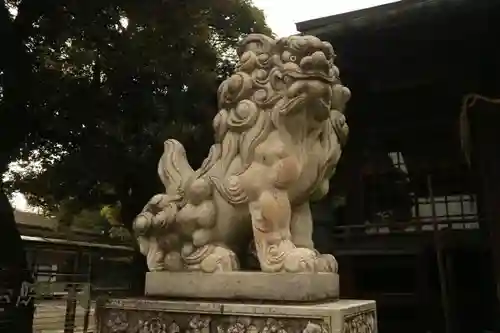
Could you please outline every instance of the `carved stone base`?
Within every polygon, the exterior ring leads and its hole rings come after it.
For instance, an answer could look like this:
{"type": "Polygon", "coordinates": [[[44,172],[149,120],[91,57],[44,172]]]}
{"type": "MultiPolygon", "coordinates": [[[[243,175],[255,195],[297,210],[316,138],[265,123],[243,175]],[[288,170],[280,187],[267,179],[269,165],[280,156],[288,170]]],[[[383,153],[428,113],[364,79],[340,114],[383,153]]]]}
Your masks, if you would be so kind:
{"type": "Polygon", "coordinates": [[[244,300],[300,301],[337,300],[339,293],[339,276],[334,273],[277,273],[245,272],[238,271],[234,272],[222,272],[211,274],[196,272],[147,272],[146,279],[145,295],[173,298],[244,300]]]}
{"type": "Polygon", "coordinates": [[[290,305],[220,302],[200,302],[172,301],[141,299],[110,299],[99,303],[97,308],[98,328],[97,333],[373,333],[377,333],[376,310],[375,301],[346,300],[306,305],[290,305]]]}

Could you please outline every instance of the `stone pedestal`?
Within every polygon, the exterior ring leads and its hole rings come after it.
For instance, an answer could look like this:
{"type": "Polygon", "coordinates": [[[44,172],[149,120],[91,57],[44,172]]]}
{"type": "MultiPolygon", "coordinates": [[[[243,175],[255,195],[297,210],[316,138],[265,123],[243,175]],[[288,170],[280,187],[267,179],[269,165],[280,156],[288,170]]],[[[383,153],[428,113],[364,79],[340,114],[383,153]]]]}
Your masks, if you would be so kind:
{"type": "Polygon", "coordinates": [[[335,273],[271,273],[238,271],[232,272],[219,272],[215,274],[196,272],[148,272],[146,278],[145,295],[164,298],[201,299],[247,300],[270,301],[306,301],[337,300],[339,295],[339,276],[335,273]]]}
{"type": "Polygon", "coordinates": [[[196,272],[149,272],[146,277],[146,298],[109,299],[99,303],[97,311],[99,326],[98,333],[373,333],[377,332],[375,301],[338,300],[338,275],[333,273],[293,273],[232,272],[211,274],[196,272]]]}
{"type": "Polygon", "coordinates": [[[205,301],[176,301],[124,298],[126,299],[110,299],[100,302],[97,311],[99,333],[373,333],[377,333],[375,301],[343,300],[310,304],[265,304],[253,302],[205,301]]]}

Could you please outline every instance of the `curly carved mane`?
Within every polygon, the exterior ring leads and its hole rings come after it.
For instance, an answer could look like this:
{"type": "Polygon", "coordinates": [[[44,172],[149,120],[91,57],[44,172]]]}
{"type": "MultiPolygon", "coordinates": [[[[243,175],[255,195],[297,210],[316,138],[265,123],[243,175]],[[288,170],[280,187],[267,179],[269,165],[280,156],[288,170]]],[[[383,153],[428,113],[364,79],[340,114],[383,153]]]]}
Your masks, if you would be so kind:
{"type": "Polygon", "coordinates": [[[272,127],[269,108],[276,103],[280,96],[276,94],[272,84],[272,77],[271,73],[273,69],[272,54],[274,39],[261,35],[250,35],[242,43],[238,51],[239,61],[235,73],[221,84],[218,91],[218,101],[219,111],[213,121],[215,144],[211,147],[209,156],[203,164],[200,170],[200,176],[206,173],[215,166],[219,168],[215,174],[220,177],[225,173],[235,158],[241,158],[241,165],[245,166],[252,161],[254,151],[256,146],[266,138],[272,127]]]}
{"type": "MultiPolygon", "coordinates": [[[[170,181],[164,181],[168,193],[173,195],[186,188],[192,180],[202,177],[208,177],[219,192],[232,204],[243,203],[246,199],[244,193],[226,183],[227,179],[232,175],[241,173],[254,159],[255,148],[267,138],[272,130],[279,128],[286,130],[282,120],[293,109],[287,99],[290,87],[286,85],[288,81],[307,78],[308,74],[295,71],[302,63],[300,57],[311,49],[321,50],[329,60],[329,75],[331,79],[331,101],[329,118],[322,123],[318,133],[321,145],[323,161],[318,172],[318,183],[315,187],[328,186],[321,181],[333,173],[339,154],[338,144],[343,145],[348,134],[343,113],[346,104],[350,97],[350,91],[340,83],[338,68],[333,63],[335,56],[332,46],[312,36],[293,36],[276,40],[260,34],[250,34],[242,41],[237,51],[239,61],[235,69],[235,73],[221,84],[218,90],[218,112],[213,121],[215,143],[211,147],[208,156],[199,169],[195,171],[185,165],[185,152],[181,144],[174,140],[167,140],[164,158],[169,159],[169,167],[165,168],[160,160],[159,171],[160,177],[170,181]],[[161,175],[167,171],[168,175],[161,175]]],[[[320,192],[329,191],[327,187],[320,192]]]]}
{"type": "MultiPolygon", "coordinates": [[[[255,148],[266,139],[272,130],[280,126],[279,116],[286,115],[287,108],[275,106],[285,99],[287,91],[284,79],[287,69],[294,59],[290,54],[295,51],[300,53],[303,49],[312,46],[304,45],[304,39],[311,39],[311,44],[320,43],[323,50],[331,59],[331,70],[333,74],[331,101],[331,113],[329,119],[323,123],[321,141],[325,159],[320,171],[318,182],[332,174],[335,167],[338,144],[344,145],[348,133],[343,113],[346,104],[350,97],[350,91],[341,85],[338,75],[338,68],[333,64],[334,54],[331,45],[311,36],[303,37],[293,36],[276,41],[266,36],[253,34],[243,40],[238,50],[239,62],[236,67],[235,73],[221,84],[218,91],[218,103],[219,111],[213,121],[215,136],[215,144],[211,147],[209,155],[197,173],[198,177],[208,173],[213,174],[216,178],[229,176],[226,172],[235,159],[241,159],[240,173],[253,161],[255,148]],[[209,172],[214,168],[218,169],[214,172],[209,172]]],[[[234,193],[228,197],[238,197],[242,200],[241,194],[234,193]]],[[[215,180],[216,187],[221,188],[220,184],[215,180]]],[[[234,198],[230,201],[236,203],[234,198]]]]}

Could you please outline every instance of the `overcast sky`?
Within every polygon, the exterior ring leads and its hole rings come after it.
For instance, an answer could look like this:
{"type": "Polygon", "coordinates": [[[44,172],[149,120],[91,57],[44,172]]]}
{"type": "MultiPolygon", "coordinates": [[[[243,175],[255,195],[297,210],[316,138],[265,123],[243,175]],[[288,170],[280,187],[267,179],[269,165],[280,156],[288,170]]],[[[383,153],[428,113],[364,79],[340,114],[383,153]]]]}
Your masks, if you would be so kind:
{"type": "Polygon", "coordinates": [[[392,0],[253,0],[254,4],[263,10],[266,16],[267,22],[273,31],[280,37],[290,35],[296,33],[295,23],[308,20],[331,15],[343,13],[351,11],[375,6],[396,1],[392,0]]]}

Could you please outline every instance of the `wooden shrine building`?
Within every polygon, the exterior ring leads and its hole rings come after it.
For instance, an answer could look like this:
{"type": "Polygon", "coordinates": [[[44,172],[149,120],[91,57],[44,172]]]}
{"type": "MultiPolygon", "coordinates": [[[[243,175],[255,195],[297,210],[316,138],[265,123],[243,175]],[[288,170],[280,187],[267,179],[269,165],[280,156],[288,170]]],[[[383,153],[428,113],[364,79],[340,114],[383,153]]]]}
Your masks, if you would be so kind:
{"type": "Polygon", "coordinates": [[[297,30],[330,41],[336,50],[342,81],[352,90],[353,96],[346,111],[352,134],[331,185],[332,196],[317,204],[318,228],[329,230],[329,237],[318,240],[321,247],[336,254],[341,269],[341,293],[343,297],[372,298],[378,300],[380,333],[401,332],[461,332],[465,333],[500,331],[500,156],[500,102],[493,98],[500,98],[500,50],[497,46],[497,33],[500,29],[500,0],[404,0],[398,2],[348,13],[297,23],[297,30]]]}

